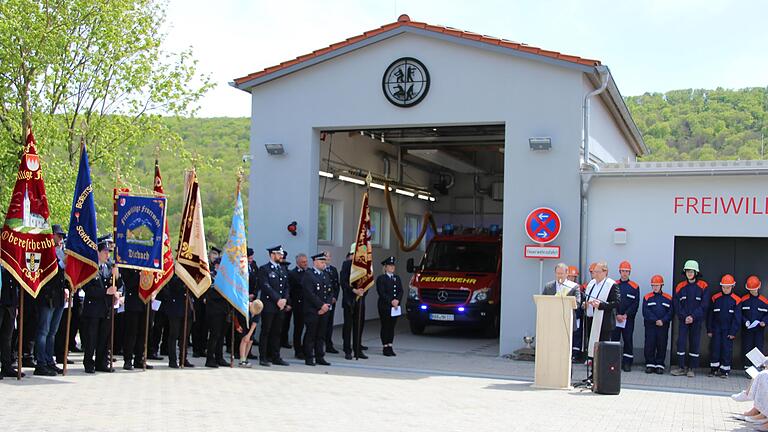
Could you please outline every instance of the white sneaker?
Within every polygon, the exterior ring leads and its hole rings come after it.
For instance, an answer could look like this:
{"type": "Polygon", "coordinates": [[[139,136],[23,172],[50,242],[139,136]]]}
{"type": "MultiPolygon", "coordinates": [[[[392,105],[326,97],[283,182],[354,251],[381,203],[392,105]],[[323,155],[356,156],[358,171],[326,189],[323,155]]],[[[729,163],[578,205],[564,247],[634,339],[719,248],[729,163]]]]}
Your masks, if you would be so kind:
{"type": "Polygon", "coordinates": [[[736,401],[737,402],[745,402],[750,400],[746,391],[743,390],[739,393],[737,393],[730,396],[732,400],[736,401]]]}

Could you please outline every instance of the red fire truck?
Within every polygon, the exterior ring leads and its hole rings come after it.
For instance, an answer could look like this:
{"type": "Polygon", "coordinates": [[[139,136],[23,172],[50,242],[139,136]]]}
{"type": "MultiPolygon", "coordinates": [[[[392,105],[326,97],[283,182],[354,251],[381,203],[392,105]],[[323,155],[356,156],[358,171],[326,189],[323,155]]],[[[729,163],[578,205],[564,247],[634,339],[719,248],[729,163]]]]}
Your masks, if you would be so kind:
{"type": "Polygon", "coordinates": [[[427,325],[454,326],[469,326],[481,328],[490,336],[498,335],[500,315],[502,238],[497,226],[491,229],[475,230],[471,233],[453,235],[450,230],[443,229],[443,233],[432,238],[420,263],[414,266],[414,259],[409,259],[407,265],[408,272],[413,274],[410,280],[406,309],[411,331],[415,334],[422,334],[427,325]]]}

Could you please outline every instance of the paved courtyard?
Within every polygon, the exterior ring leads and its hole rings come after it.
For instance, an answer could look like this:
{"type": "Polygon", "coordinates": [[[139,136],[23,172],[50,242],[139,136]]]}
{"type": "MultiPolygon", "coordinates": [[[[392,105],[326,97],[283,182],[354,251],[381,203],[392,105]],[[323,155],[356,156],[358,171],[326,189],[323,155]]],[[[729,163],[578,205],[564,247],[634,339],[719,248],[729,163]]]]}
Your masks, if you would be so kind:
{"type": "MultiPolygon", "coordinates": [[[[0,382],[0,406],[3,412],[0,431],[75,430],[155,431],[221,430],[234,427],[246,430],[293,431],[313,429],[325,431],[394,430],[464,431],[533,430],[711,431],[749,430],[731,416],[750,406],[733,402],[726,396],[747,384],[746,378],[733,377],[727,380],[698,376],[694,379],[644,374],[639,369],[622,376],[624,385],[620,396],[602,396],[580,391],[547,391],[530,389],[534,364],[496,357],[497,342],[460,331],[438,329],[425,336],[411,336],[402,325],[395,340],[398,357],[383,357],[378,348],[376,322],[369,322],[364,342],[371,347],[369,360],[347,361],[339,355],[329,355],[331,367],[307,367],[283,350],[290,367],[214,369],[199,367],[201,359],[193,359],[198,368],[172,371],[162,362],[152,362],[157,368],[149,372],[119,370],[113,374],[84,375],[78,363],[67,377],[28,377],[20,382],[6,378],[0,382]]],[[[582,371],[576,367],[575,378],[582,371]]]]}

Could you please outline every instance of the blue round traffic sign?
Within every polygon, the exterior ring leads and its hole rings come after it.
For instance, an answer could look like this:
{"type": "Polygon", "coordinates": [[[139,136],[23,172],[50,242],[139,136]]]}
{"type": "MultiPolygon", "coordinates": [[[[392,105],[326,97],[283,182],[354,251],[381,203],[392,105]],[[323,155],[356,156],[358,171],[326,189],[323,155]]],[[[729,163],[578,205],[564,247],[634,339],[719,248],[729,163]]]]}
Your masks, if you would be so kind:
{"type": "Polygon", "coordinates": [[[554,241],[559,234],[561,227],[561,221],[559,215],[552,209],[545,207],[539,207],[530,212],[525,222],[525,229],[526,233],[531,240],[540,244],[544,244],[554,241]]]}

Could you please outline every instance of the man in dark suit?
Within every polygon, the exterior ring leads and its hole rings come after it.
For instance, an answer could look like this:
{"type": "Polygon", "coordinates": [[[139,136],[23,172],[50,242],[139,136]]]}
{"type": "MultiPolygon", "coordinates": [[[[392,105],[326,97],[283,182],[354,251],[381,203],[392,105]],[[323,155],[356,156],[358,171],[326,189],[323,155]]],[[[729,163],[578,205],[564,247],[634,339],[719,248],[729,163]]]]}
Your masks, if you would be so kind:
{"type": "Polygon", "coordinates": [[[302,335],[304,331],[303,296],[303,286],[302,284],[303,278],[308,269],[308,257],[302,253],[296,256],[296,267],[288,273],[288,280],[290,288],[290,292],[291,304],[293,312],[293,346],[296,358],[300,359],[304,359],[304,354],[302,346],[302,335]]]}
{"type": "Polygon", "coordinates": [[[344,314],[344,322],[342,331],[343,343],[343,348],[346,360],[353,360],[353,349],[356,358],[361,359],[366,359],[368,358],[363,351],[368,348],[361,344],[361,337],[365,322],[365,298],[368,293],[356,288],[355,284],[349,284],[352,261],[356,245],[354,242],[342,265],[340,273],[340,285],[343,296],[342,303],[344,314]]]}
{"type": "Polygon", "coordinates": [[[174,275],[163,290],[158,294],[158,298],[161,302],[160,309],[168,319],[168,333],[167,342],[168,364],[170,368],[178,368],[180,363],[183,363],[184,367],[195,367],[184,357],[177,363],[177,345],[181,356],[182,343],[188,336],[189,321],[191,320],[191,308],[185,308],[185,301],[188,301],[186,290],[185,286],[181,279],[174,275]],[[188,317],[187,329],[183,329],[184,319],[184,313],[188,310],[188,317]]]}
{"type": "Polygon", "coordinates": [[[325,360],[325,337],[332,297],[332,288],[326,271],[326,256],[323,252],[312,257],[313,263],[313,269],[306,272],[302,281],[304,301],[303,311],[306,330],[302,346],[304,350],[305,364],[312,367],[318,364],[327,366],[331,364],[325,360]]]}
{"type": "MultiPolygon", "coordinates": [[[[11,341],[16,318],[16,314],[19,301],[19,286],[17,281],[12,277],[10,273],[0,266],[0,277],[2,277],[2,289],[0,289],[0,364],[2,368],[0,372],[0,380],[3,377],[11,377],[16,378],[18,373],[14,363],[12,354],[11,341]]],[[[26,375],[22,372],[22,377],[26,375]]]]}
{"type": "Polygon", "coordinates": [[[119,274],[117,268],[108,265],[109,251],[106,241],[98,244],[99,254],[99,275],[87,283],[83,288],[85,295],[82,312],[81,323],[81,335],[83,339],[83,345],[84,357],[83,361],[85,373],[92,374],[96,371],[107,372],[114,372],[114,369],[109,367],[107,357],[107,344],[110,325],[109,317],[117,289],[112,283],[113,277],[117,278],[119,274]]]}
{"type": "Polygon", "coordinates": [[[326,330],[324,336],[326,352],[336,354],[340,353],[335,348],[332,339],[335,313],[337,306],[337,301],[340,297],[340,277],[337,268],[331,264],[332,256],[329,251],[324,251],[326,258],[326,267],[324,271],[328,277],[332,292],[331,293],[331,308],[328,313],[326,330]]]}
{"type": "Polygon", "coordinates": [[[210,333],[207,346],[207,356],[205,366],[215,368],[222,366],[227,367],[230,363],[225,361],[223,355],[224,329],[226,325],[227,316],[230,312],[230,307],[228,302],[219,292],[215,287],[216,279],[221,259],[217,257],[213,262],[213,283],[206,293],[205,301],[206,303],[206,320],[210,333]]]}
{"type": "MultiPolygon", "coordinates": [[[[145,360],[144,355],[146,320],[146,308],[150,307],[142,301],[139,296],[139,287],[141,276],[140,270],[124,268],[119,272],[124,285],[125,301],[124,306],[125,310],[124,315],[124,325],[123,352],[124,362],[123,369],[128,370],[132,370],[135,368],[143,368],[145,360]]],[[[146,365],[147,369],[153,369],[152,365],[146,365]]]]}
{"type": "Polygon", "coordinates": [[[280,264],[283,258],[283,251],[282,246],[277,246],[267,249],[271,261],[259,268],[258,279],[264,308],[261,315],[262,325],[259,341],[259,363],[263,366],[277,365],[288,366],[288,363],[283,360],[280,355],[280,339],[285,313],[285,309],[290,299],[287,273],[280,264]]]}

